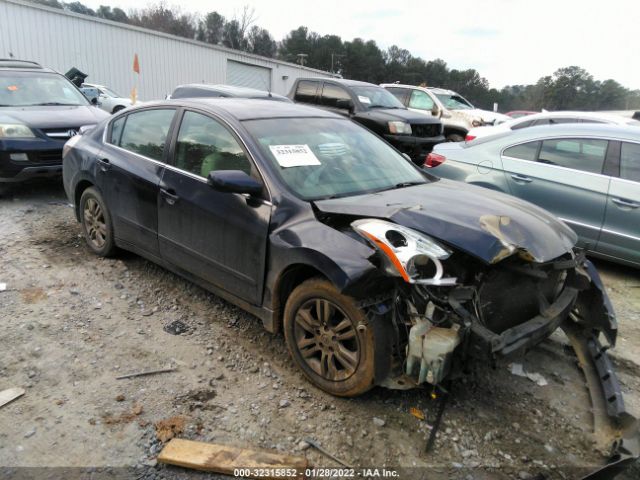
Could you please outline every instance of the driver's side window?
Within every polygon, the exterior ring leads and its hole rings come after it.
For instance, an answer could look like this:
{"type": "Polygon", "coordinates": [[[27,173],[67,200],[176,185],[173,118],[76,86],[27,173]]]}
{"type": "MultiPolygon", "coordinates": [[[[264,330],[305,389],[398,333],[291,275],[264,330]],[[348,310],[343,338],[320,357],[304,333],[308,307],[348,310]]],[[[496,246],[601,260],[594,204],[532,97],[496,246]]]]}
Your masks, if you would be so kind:
{"type": "Polygon", "coordinates": [[[251,162],[247,157],[244,151],[232,134],[219,122],[212,118],[196,112],[186,111],[183,117],[177,139],[175,161],[175,167],[207,179],[209,172],[217,170],[239,170],[251,175],[251,162]]]}
{"type": "Polygon", "coordinates": [[[432,99],[426,93],[419,90],[413,90],[410,99],[409,104],[409,108],[412,108],[429,111],[433,109],[434,103],[432,99]]]}

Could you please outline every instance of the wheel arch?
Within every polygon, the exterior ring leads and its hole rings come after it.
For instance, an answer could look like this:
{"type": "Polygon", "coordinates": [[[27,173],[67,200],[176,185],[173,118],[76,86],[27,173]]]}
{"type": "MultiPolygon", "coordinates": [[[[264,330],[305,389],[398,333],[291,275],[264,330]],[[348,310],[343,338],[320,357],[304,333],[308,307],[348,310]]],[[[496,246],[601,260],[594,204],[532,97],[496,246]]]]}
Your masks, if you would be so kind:
{"type": "Polygon", "coordinates": [[[85,190],[91,187],[95,187],[95,184],[91,181],[85,178],[82,178],[77,182],[75,186],[73,199],[74,201],[74,211],[77,221],[80,221],[80,200],[85,190]]]}

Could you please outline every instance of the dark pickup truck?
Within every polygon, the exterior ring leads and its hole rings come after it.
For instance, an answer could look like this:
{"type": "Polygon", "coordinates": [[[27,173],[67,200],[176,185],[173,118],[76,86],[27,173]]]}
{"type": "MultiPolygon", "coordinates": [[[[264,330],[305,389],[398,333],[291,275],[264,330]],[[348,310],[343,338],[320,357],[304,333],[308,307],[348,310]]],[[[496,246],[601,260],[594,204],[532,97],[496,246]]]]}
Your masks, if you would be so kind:
{"type": "Polygon", "coordinates": [[[288,95],[294,102],[308,104],[329,110],[349,117],[386,140],[401,152],[407,154],[416,164],[421,165],[435,144],[445,141],[442,124],[438,119],[409,110],[384,88],[369,83],[351,80],[327,78],[298,78],[288,95]]]}

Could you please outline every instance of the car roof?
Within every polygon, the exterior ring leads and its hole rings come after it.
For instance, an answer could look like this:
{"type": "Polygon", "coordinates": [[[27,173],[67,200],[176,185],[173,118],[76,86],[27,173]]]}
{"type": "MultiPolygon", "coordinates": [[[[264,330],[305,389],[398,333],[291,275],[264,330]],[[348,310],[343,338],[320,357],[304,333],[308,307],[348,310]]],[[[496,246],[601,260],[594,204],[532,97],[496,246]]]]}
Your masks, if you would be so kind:
{"type": "Polygon", "coordinates": [[[539,112],[512,120],[514,121],[506,122],[510,125],[517,125],[521,123],[541,119],[571,117],[575,117],[581,119],[591,119],[607,121],[618,124],[628,124],[632,119],[609,113],[577,111],[551,111],[549,112],[539,112]]]}
{"type": "Polygon", "coordinates": [[[374,86],[378,87],[378,85],[372,83],[354,80],[336,78],[320,77],[301,77],[296,80],[301,81],[305,80],[312,81],[326,81],[343,85],[348,86],[374,86]]]}
{"type": "Polygon", "coordinates": [[[631,141],[640,142],[640,126],[608,124],[564,124],[537,126],[507,132],[503,132],[479,138],[477,143],[474,141],[468,142],[468,146],[478,145],[495,141],[504,141],[504,143],[518,143],[553,137],[599,137],[609,139],[627,140],[631,141]]]}
{"type": "Polygon", "coordinates": [[[266,97],[270,95],[282,97],[281,95],[270,93],[272,92],[247,87],[219,84],[213,84],[194,83],[190,84],[178,85],[174,90],[175,91],[182,88],[190,88],[199,89],[216,92],[226,93],[231,95],[246,96],[262,96],[266,97]]]}
{"type": "Polygon", "coordinates": [[[23,71],[37,71],[51,73],[57,73],[50,69],[43,67],[39,64],[37,62],[25,60],[0,58],[0,70],[23,71]]]}
{"type": "Polygon", "coordinates": [[[137,109],[162,106],[180,106],[191,107],[209,111],[212,113],[227,114],[241,121],[253,119],[286,118],[312,117],[342,119],[346,117],[324,110],[304,105],[285,102],[267,101],[260,99],[225,97],[215,98],[189,98],[151,102],[126,110],[131,113],[137,109]]]}
{"type": "Polygon", "coordinates": [[[437,87],[425,87],[413,85],[404,84],[396,83],[391,84],[389,83],[384,83],[379,86],[386,87],[394,87],[416,89],[423,90],[427,90],[432,92],[436,94],[460,95],[457,92],[437,87]]]}

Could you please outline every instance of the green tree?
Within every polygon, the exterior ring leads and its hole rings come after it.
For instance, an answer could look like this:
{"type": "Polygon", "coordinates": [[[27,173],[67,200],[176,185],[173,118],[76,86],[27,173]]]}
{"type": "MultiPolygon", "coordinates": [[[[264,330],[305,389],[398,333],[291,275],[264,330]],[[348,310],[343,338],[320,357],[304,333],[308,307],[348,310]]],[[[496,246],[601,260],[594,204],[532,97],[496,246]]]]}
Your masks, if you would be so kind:
{"type": "Polygon", "coordinates": [[[113,9],[109,6],[101,5],[96,12],[96,16],[108,20],[124,23],[128,23],[128,17],[126,13],[122,9],[115,7],[113,9]]]}
{"type": "Polygon", "coordinates": [[[223,16],[214,11],[207,14],[204,19],[199,22],[197,37],[198,40],[215,45],[222,43],[224,33],[224,29],[226,21],[223,16]]]}
{"type": "Polygon", "coordinates": [[[277,50],[277,44],[270,34],[267,30],[254,25],[249,31],[247,37],[247,51],[251,53],[268,57],[274,57],[277,50]]]}
{"type": "Polygon", "coordinates": [[[86,6],[78,1],[73,2],[64,4],[64,9],[72,12],[92,16],[96,16],[96,12],[92,9],[86,6]]]}

